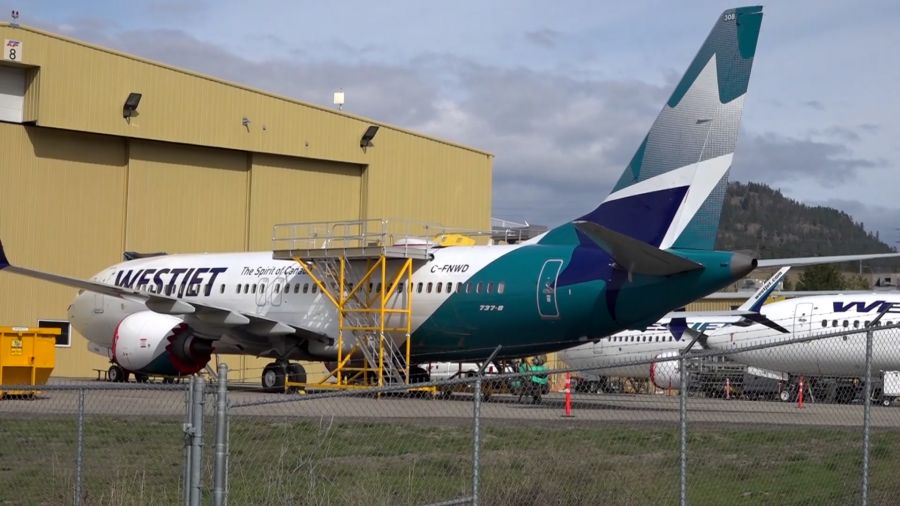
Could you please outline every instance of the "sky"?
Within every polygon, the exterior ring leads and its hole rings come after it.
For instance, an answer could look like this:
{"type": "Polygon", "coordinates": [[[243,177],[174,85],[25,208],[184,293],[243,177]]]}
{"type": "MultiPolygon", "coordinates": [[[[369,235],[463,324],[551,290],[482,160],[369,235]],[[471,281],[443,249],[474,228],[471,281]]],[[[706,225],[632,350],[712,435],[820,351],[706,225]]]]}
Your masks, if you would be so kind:
{"type": "MultiPolygon", "coordinates": [[[[722,10],[739,5],[714,1],[556,2],[517,0],[433,2],[418,0],[345,1],[121,1],[0,0],[0,17],[18,9],[19,22],[161,62],[309,102],[330,107],[334,90],[345,91],[347,112],[484,150],[494,154],[493,216],[553,226],[589,212],[608,194],[722,10]]],[[[797,0],[764,5],[764,17],[730,179],[765,183],[806,204],[833,206],[848,213],[891,246],[900,241],[898,190],[900,159],[900,44],[900,2],[878,0],[857,2],[797,0]]]]}

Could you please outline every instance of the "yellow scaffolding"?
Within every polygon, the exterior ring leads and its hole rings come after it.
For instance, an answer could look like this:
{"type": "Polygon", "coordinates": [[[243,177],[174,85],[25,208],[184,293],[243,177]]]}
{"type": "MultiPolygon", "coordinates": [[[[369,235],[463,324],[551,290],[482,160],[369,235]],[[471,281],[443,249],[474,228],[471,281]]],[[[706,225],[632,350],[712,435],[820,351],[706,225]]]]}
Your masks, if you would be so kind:
{"type": "Polygon", "coordinates": [[[292,257],[307,274],[318,289],[336,308],[338,317],[337,366],[322,382],[311,384],[286,381],[286,388],[330,388],[345,389],[384,386],[387,378],[410,385],[410,340],[412,320],[412,288],[413,258],[396,259],[401,262],[395,273],[390,273],[390,264],[386,255],[367,258],[366,273],[358,279],[348,279],[348,267],[352,267],[351,260],[344,256],[306,260],[297,256],[292,257]],[[402,334],[404,341],[402,360],[398,360],[395,339],[396,334],[402,334]],[[347,331],[354,337],[354,343],[348,352],[343,352],[347,331]],[[377,332],[377,347],[372,344],[373,332],[377,332]],[[337,383],[328,383],[329,377],[334,377],[337,383]],[[388,307],[393,297],[394,307],[388,307]],[[398,326],[397,317],[403,322],[398,326]]]}

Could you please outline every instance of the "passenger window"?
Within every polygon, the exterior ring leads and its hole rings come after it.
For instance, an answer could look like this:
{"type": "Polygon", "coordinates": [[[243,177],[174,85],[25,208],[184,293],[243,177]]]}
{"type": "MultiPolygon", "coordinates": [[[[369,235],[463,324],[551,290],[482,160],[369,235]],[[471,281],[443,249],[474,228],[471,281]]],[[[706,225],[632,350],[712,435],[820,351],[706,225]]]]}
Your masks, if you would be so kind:
{"type": "Polygon", "coordinates": [[[849,326],[849,321],[847,320],[843,320],[842,324],[843,328],[848,328],[849,326]]]}
{"type": "Polygon", "coordinates": [[[382,283],[379,282],[376,287],[377,293],[381,293],[382,291],[382,283]]]}
{"type": "Polygon", "coordinates": [[[417,284],[416,291],[416,293],[422,293],[423,285],[422,281],[417,284]]]}
{"type": "Polygon", "coordinates": [[[405,283],[402,283],[402,282],[397,284],[397,288],[396,289],[397,293],[403,293],[405,283]]]}
{"type": "Polygon", "coordinates": [[[436,285],[436,293],[442,293],[442,282],[438,282],[436,285]]]}
{"type": "Polygon", "coordinates": [[[299,293],[300,289],[300,283],[296,283],[294,286],[294,293],[297,294],[299,293]]]}
{"type": "Polygon", "coordinates": [[[864,323],[864,327],[868,327],[870,323],[870,321],[866,320],[864,323]]]}
{"type": "Polygon", "coordinates": [[[505,283],[502,281],[498,283],[497,288],[497,293],[499,294],[503,294],[505,290],[505,283]]]}
{"type": "Polygon", "coordinates": [[[853,328],[859,328],[859,324],[860,324],[859,320],[854,320],[853,324],[853,328]]]}
{"type": "Polygon", "coordinates": [[[832,323],[832,327],[837,327],[838,325],[838,320],[833,320],[832,323]]]}
{"type": "Polygon", "coordinates": [[[280,293],[280,286],[281,285],[277,284],[275,285],[274,286],[274,293],[276,294],[280,293]]]}
{"type": "Polygon", "coordinates": [[[316,294],[317,293],[319,292],[319,285],[315,284],[313,284],[312,287],[312,293],[316,294]]]}
{"type": "Polygon", "coordinates": [[[432,282],[428,282],[426,286],[426,292],[428,293],[432,293],[433,285],[433,283],[432,282]]]}
{"type": "Polygon", "coordinates": [[[483,285],[482,282],[478,282],[476,285],[475,289],[475,293],[478,294],[480,294],[482,290],[483,285]]]}
{"type": "Polygon", "coordinates": [[[301,291],[305,294],[308,293],[309,284],[308,283],[304,283],[303,286],[303,290],[301,291]]]}
{"type": "Polygon", "coordinates": [[[827,320],[822,320],[822,327],[825,328],[829,325],[828,324],[827,320]]]}
{"type": "Polygon", "coordinates": [[[494,286],[493,282],[488,282],[486,288],[486,292],[487,294],[491,294],[493,292],[493,288],[494,286]]]}
{"type": "Polygon", "coordinates": [[[253,294],[256,294],[257,290],[257,284],[253,284],[251,290],[253,294]]]}
{"type": "Polygon", "coordinates": [[[236,286],[236,292],[234,293],[240,294],[241,292],[241,286],[242,285],[238,284],[236,286]]]}

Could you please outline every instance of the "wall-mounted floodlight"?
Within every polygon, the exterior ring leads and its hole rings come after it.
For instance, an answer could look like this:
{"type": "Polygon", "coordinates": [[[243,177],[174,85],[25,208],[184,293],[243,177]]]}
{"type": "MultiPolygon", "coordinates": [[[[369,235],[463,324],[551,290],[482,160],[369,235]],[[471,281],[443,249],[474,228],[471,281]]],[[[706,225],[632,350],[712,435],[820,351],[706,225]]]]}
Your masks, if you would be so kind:
{"type": "Polygon", "coordinates": [[[339,90],[339,91],[334,92],[333,104],[337,106],[340,111],[345,103],[345,95],[343,90],[339,90]]]}
{"type": "Polygon", "coordinates": [[[142,97],[142,93],[130,92],[123,106],[123,117],[127,119],[138,115],[137,109],[142,97]]]}
{"type": "Polygon", "coordinates": [[[366,131],[361,138],[360,143],[360,147],[364,149],[373,146],[372,141],[379,129],[379,127],[373,125],[368,127],[366,131]]]}

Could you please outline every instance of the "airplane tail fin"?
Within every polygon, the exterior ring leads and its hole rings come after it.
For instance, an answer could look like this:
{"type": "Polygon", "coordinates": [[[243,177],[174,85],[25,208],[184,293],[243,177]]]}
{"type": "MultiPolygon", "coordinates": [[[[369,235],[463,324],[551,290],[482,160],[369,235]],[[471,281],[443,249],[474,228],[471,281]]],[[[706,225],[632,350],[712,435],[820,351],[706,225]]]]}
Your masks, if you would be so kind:
{"type": "Polygon", "coordinates": [[[762,306],[784,277],[791,267],[787,266],[782,268],[771,277],[749,298],[741,305],[736,309],[740,311],[750,311],[758,313],[762,306]]]}
{"type": "Polygon", "coordinates": [[[577,220],[592,222],[662,249],[674,248],[710,250],[714,247],[731,164],[762,18],[762,6],[728,9],[721,15],[608,197],[593,211],[577,220]]]}

